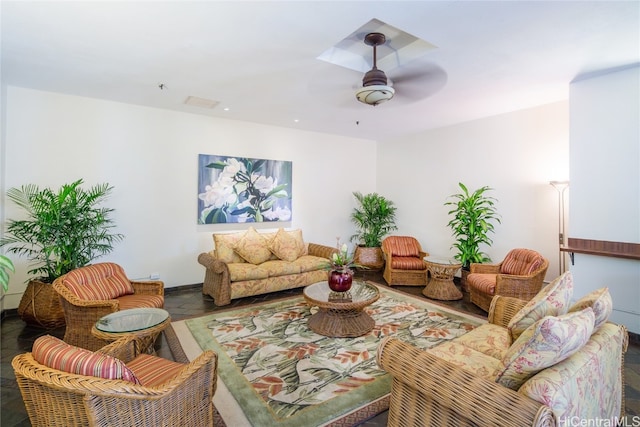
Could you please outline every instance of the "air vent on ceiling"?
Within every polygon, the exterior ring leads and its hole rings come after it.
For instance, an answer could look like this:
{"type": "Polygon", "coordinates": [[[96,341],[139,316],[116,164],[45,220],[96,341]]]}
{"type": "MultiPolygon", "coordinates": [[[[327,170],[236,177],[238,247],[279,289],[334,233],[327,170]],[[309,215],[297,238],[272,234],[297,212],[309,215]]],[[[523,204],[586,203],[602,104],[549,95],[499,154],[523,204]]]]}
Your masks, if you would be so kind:
{"type": "Polygon", "coordinates": [[[184,104],[197,107],[204,108],[212,109],[216,107],[219,103],[218,101],[211,100],[194,96],[189,96],[185,99],[184,104]]]}

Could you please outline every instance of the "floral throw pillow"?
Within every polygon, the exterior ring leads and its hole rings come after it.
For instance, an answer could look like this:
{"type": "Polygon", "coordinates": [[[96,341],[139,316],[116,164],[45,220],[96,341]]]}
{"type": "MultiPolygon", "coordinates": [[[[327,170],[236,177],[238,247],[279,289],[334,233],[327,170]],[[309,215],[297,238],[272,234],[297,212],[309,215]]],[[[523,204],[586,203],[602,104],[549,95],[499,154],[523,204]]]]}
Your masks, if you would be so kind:
{"type": "Polygon", "coordinates": [[[592,309],[590,307],[580,311],[566,314],[558,317],[552,316],[547,316],[535,323],[520,335],[505,354],[503,358],[504,369],[496,376],[496,382],[506,387],[517,390],[531,377],[540,371],[556,364],[569,357],[585,345],[589,339],[593,330],[595,317],[592,309]]]}
{"type": "Polygon", "coordinates": [[[271,256],[271,252],[268,247],[268,242],[258,233],[254,227],[250,227],[238,241],[234,244],[234,249],[243,259],[252,264],[260,264],[268,260],[271,256]]]}
{"type": "Polygon", "coordinates": [[[274,237],[269,243],[269,250],[281,260],[292,262],[294,261],[304,254],[305,246],[302,235],[302,231],[300,230],[285,231],[284,229],[280,228],[274,237]]]}
{"type": "Polygon", "coordinates": [[[572,306],[569,308],[568,312],[572,312],[579,311],[587,307],[591,307],[593,309],[595,317],[595,322],[594,331],[607,321],[611,313],[612,313],[613,305],[611,296],[607,287],[605,287],[593,291],[583,297],[572,306]]]}
{"type": "Polygon", "coordinates": [[[519,335],[537,321],[546,316],[557,316],[566,313],[573,293],[573,281],[571,272],[568,271],[555,279],[545,287],[519,311],[514,315],[508,325],[508,329],[512,338],[512,342],[518,339],[519,335]]]}

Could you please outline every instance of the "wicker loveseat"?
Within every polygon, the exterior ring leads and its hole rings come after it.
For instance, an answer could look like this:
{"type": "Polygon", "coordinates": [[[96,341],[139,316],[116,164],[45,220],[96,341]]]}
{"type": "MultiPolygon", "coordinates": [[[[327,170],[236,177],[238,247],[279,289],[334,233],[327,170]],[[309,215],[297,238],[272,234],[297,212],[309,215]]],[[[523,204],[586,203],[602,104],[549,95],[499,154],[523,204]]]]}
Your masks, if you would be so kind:
{"type": "Polygon", "coordinates": [[[117,264],[108,262],[94,264],[76,269],[54,280],[53,287],[59,295],[64,313],[66,324],[64,339],[67,343],[91,350],[96,350],[104,346],[107,342],[92,335],[91,331],[96,322],[105,315],[125,309],[149,307],[154,308],[162,308],[164,304],[164,285],[162,281],[133,281],[128,279],[122,267],[117,264]]]}
{"type": "Polygon", "coordinates": [[[260,233],[251,226],[247,231],[223,234],[213,234],[214,250],[198,255],[198,262],[206,268],[203,286],[203,293],[212,297],[217,306],[228,305],[232,299],[268,293],[305,286],[327,279],[330,256],[338,249],[322,245],[304,242],[301,230],[287,230],[281,229],[273,233],[260,233]]]}
{"type": "Polygon", "coordinates": [[[158,427],[189,426],[196,427],[213,425],[213,408],[212,399],[216,389],[217,374],[217,355],[211,350],[205,351],[191,362],[183,364],[146,354],[137,354],[136,349],[141,348],[136,338],[130,335],[123,337],[95,352],[68,345],[57,338],[46,335],[35,340],[32,352],[18,355],[11,361],[32,427],[112,426],[127,427],[158,427]]]}
{"type": "Polygon", "coordinates": [[[546,287],[528,303],[515,298],[497,296],[493,299],[487,323],[460,337],[425,350],[393,338],[384,339],[378,350],[378,364],[393,376],[388,426],[460,425],[489,426],[534,426],[573,425],[577,422],[600,420],[601,425],[616,425],[614,421],[624,413],[624,392],[623,360],[628,338],[626,328],[606,321],[613,306],[607,287],[590,293],[568,308],[568,303],[573,288],[570,273],[566,273],[546,287]]]}

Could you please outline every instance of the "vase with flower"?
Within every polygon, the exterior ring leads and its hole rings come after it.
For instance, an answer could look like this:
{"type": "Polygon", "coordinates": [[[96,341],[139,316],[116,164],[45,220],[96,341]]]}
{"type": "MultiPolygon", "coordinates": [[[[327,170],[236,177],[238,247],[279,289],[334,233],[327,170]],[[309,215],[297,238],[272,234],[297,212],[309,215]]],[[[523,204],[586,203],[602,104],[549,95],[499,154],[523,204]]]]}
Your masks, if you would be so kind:
{"type": "Polygon", "coordinates": [[[344,244],[339,247],[337,252],[333,253],[330,263],[330,269],[328,277],[328,284],[330,289],[335,292],[345,292],[349,291],[352,285],[353,277],[353,272],[352,268],[356,266],[353,261],[353,256],[348,253],[348,245],[344,244]]]}

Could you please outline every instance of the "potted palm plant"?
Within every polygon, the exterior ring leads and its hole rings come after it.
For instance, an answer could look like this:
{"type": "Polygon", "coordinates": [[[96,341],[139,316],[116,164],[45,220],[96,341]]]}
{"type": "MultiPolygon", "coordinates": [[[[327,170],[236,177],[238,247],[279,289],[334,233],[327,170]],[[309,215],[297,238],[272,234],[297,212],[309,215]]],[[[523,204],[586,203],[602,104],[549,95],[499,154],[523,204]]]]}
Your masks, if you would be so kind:
{"type": "Polygon", "coordinates": [[[456,240],[453,245],[459,252],[454,256],[462,265],[462,284],[465,289],[465,279],[471,263],[482,263],[491,261],[487,254],[481,251],[480,244],[490,246],[493,242],[488,233],[494,232],[494,221],[500,223],[500,217],[495,207],[496,199],[485,194],[493,189],[485,185],[471,193],[464,184],[459,183],[461,192],[450,196],[452,200],[445,203],[445,205],[454,207],[447,213],[454,216],[448,223],[456,240]]]}
{"type": "Polygon", "coordinates": [[[7,271],[15,272],[14,266],[11,260],[7,257],[3,255],[0,255],[0,283],[5,293],[8,289],[9,278],[9,274],[7,271]]]}
{"type": "Polygon", "coordinates": [[[356,226],[357,230],[355,234],[351,236],[351,241],[357,244],[354,255],[354,262],[359,265],[374,270],[381,270],[384,265],[384,259],[381,248],[381,243],[383,238],[392,231],[397,230],[395,222],[395,214],[397,209],[392,201],[376,193],[371,193],[364,195],[359,192],[354,192],[353,194],[358,204],[354,209],[351,215],[351,220],[356,226]]]}
{"type": "Polygon", "coordinates": [[[114,225],[109,216],[114,209],[99,206],[109,195],[113,188],[106,184],[98,184],[86,190],[81,187],[83,181],[81,179],[69,184],[63,185],[57,192],[47,188],[42,189],[32,184],[8,190],[6,197],[26,212],[26,219],[8,219],[5,236],[0,241],[0,246],[6,246],[8,252],[26,257],[32,269],[27,272],[35,277],[30,280],[19,304],[18,313],[26,323],[47,328],[52,328],[64,325],[64,314],[57,294],[51,285],[54,280],[72,270],[88,264],[96,258],[112,251],[114,243],[123,239],[123,235],[112,232],[114,225]]]}

